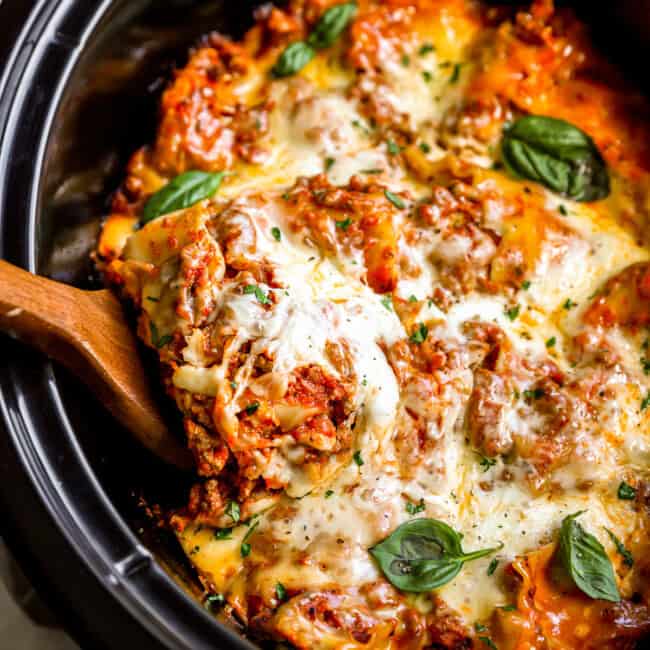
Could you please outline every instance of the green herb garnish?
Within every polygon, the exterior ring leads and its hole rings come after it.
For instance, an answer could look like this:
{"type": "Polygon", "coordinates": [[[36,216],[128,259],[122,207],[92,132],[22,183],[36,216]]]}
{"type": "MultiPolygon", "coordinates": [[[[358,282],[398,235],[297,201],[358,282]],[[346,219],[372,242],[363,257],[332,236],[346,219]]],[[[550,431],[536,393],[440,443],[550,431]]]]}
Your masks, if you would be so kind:
{"type": "Polygon", "coordinates": [[[247,415],[253,415],[259,409],[260,405],[259,401],[255,401],[250,403],[245,407],[245,411],[247,415]]]}
{"type": "Polygon", "coordinates": [[[421,323],[415,331],[410,335],[409,340],[413,343],[418,344],[422,344],[426,339],[428,335],[428,329],[425,325],[421,323]]]}
{"type": "Polygon", "coordinates": [[[240,508],[239,504],[237,502],[230,500],[225,510],[225,514],[231,518],[234,523],[238,523],[241,515],[240,508]]]}
{"type": "Polygon", "coordinates": [[[623,562],[626,566],[631,567],[634,565],[634,561],[633,557],[631,553],[611,530],[605,527],[605,529],[611,540],[614,544],[618,553],[622,556],[623,562]]]}
{"type": "Polygon", "coordinates": [[[544,116],[529,115],[521,118],[505,128],[502,143],[502,156],[507,169],[516,177],[538,182],[556,193],[577,201],[593,201],[605,198],[610,193],[610,183],[608,171],[602,156],[591,138],[577,127],[563,120],[544,116]]]}
{"type": "Polygon", "coordinates": [[[424,511],[426,507],[422,498],[417,505],[409,501],[406,504],[405,509],[410,515],[414,515],[424,511]]]}
{"type": "Polygon", "coordinates": [[[223,172],[211,173],[200,171],[189,171],[177,176],[170,182],[150,197],[145,206],[143,213],[142,222],[146,223],[166,214],[188,208],[205,199],[212,197],[218,190],[225,175],[223,172]]]}
{"type": "Polygon", "coordinates": [[[243,290],[243,293],[247,295],[254,295],[261,304],[265,305],[271,302],[268,297],[259,286],[255,285],[246,285],[243,290]]]}
{"type": "Polygon", "coordinates": [[[438,520],[421,518],[412,520],[400,526],[387,538],[369,550],[389,582],[399,589],[409,592],[427,592],[438,588],[454,579],[465,563],[491,554],[500,548],[492,548],[466,553],[462,549],[461,540],[462,536],[446,524],[438,520]]]}
{"type": "Polygon", "coordinates": [[[636,497],[636,489],[624,481],[619,484],[617,492],[618,499],[623,500],[634,500],[636,497]]]}
{"type": "Polygon", "coordinates": [[[563,520],[560,532],[559,556],[565,569],[577,587],[591,598],[617,602],[621,601],[612,565],[601,543],[592,535],[584,530],[576,518],[585,511],[581,511],[567,517],[563,520]]]}
{"type": "Polygon", "coordinates": [[[403,209],[407,206],[402,199],[397,195],[389,190],[385,190],[384,193],[385,197],[398,209],[403,209]]]}
{"type": "Polygon", "coordinates": [[[173,341],[173,337],[171,334],[167,334],[160,336],[157,327],[153,321],[150,321],[150,336],[152,344],[158,349],[160,349],[168,344],[173,341]]]}
{"type": "Polygon", "coordinates": [[[285,587],[280,583],[278,582],[275,587],[275,591],[277,599],[281,601],[282,601],[286,600],[287,596],[287,592],[285,587]]]}
{"type": "Polygon", "coordinates": [[[520,310],[520,305],[516,305],[516,306],[509,309],[505,311],[505,315],[510,321],[514,321],[519,316],[520,310]]]}

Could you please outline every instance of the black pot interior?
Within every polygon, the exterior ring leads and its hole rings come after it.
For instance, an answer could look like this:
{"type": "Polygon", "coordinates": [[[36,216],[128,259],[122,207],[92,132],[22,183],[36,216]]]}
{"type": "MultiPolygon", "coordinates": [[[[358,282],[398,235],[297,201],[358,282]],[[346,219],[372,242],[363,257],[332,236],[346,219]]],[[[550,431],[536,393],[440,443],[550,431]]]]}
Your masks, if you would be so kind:
{"type": "MultiPolygon", "coordinates": [[[[58,108],[48,140],[40,186],[36,236],[27,244],[33,248],[40,273],[87,288],[99,287],[89,257],[99,231],[102,216],[107,213],[110,195],[121,179],[126,161],[136,148],[152,140],[156,124],[157,100],[174,66],[183,64],[189,47],[203,34],[215,28],[239,36],[252,21],[253,2],[218,2],[214,0],[123,0],[114,2],[90,40],[71,75],[58,108]]],[[[87,390],[64,371],[55,367],[55,382],[75,435],[102,488],[131,529],[161,558],[163,563],[192,588],[192,579],[172,539],[152,527],[143,513],[141,498],[169,507],[185,499],[189,478],[163,465],[146,452],[104,412],[87,390]]],[[[613,58],[622,59],[627,74],[633,75],[641,60],[639,40],[619,38],[613,44],[610,17],[601,22],[596,19],[593,3],[583,3],[580,8],[585,17],[609,26],[607,44],[613,58]]],[[[150,368],[155,379],[155,367],[150,368]]]]}

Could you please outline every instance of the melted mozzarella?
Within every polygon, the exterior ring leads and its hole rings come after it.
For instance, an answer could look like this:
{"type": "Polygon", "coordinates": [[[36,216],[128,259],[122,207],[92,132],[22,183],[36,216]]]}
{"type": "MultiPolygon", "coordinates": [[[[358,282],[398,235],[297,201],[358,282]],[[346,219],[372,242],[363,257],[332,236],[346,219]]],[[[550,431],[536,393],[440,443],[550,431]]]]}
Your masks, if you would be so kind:
{"type": "MultiPolygon", "coordinates": [[[[462,424],[472,377],[463,379],[465,389],[452,394],[445,407],[448,420],[444,429],[435,433],[437,447],[427,460],[408,477],[400,472],[393,443],[395,422],[405,399],[381,348],[408,336],[395,313],[382,305],[380,298],[348,271],[345,260],[327,259],[285,230],[280,243],[269,234],[272,226],[283,227],[282,211],[272,205],[259,208],[242,197],[237,204],[256,225],[258,252],[276,266],[281,289],[260,285],[265,293],[274,292],[276,304],[269,311],[234,283],[226,287],[219,298],[224,321],[237,329],[239,344],[253,340],[255,350],[272,352],[275,372],[286,373],[303,364],[316,363],[336,374],[324,350],[328,341],[346,341],[352,354],[360,416],[358,445],[365,464],[349,464],[326,485],[298,500],[285,496],[278,505],[260,518],[258,555],[263,559],[267,542],[275,549],[275,558],[265,570],[257,569],[254,580],[260,585],[280,581],[291,589],[319,589],[333,584],[352,587],[381,577],[367,550],[411,517],[405,509],[407,500],[426,504],[422,516],[440,519],[462,533],[465,550],[503,546],[494,556],[500,561],[495,575],[486,575],[490,557],[465,565],[458,577],[438,592],[469,624],[487,617],[496,605],[507,605],[510,597],[501,573],[511,560],[552,540],[566,515],[586,509],[581,523],[601,539],[604,525],[623,539],[634,527],[634,519],[613,496],[623,466],[645,467],[650,456],[650,432],[638,412],[640,390],[621,377],[617,399],[601,424],[605,433],[594,438],[588,430],[579,433],[575,459],[556,471],[552,480],[563,489],[538,496],[526,484],[524,466],[508,465],[515,479],[502,481],[503,461],[484,471],[468,441],[462,424]],[[590,480],[598,487],[584,492],[578,485],[590,480]],[[307,564],[295,559],[305,552],[312,560],[307,564]],[[333,493],[326,499],[325,487],[333,493]]],[[[607,230],[585,227],[580,206],[573,206],[569,224],[577,232],[566,255],[552,261],[543,255],[534,271],[530,290],[516,295],[522,311],[514,320],[506,314],[513,301],[500,295],[470,294],[454,303],[446,314],[425,300],[416,319],[437,328],[435,333],[461,346],[466,342],[462,325],[477,320],[498,324],[522,356],[540,360],[548,356],[547,339],[556,335],[561,349],[563,337],[572,327],[573,314],[557,313],[558,303],[567,294],[577,301],[626,264],[648,257],[614,226],[607,230]],[[612,244],[623,239],[630,245],[625,250],[612,244]]],[[[187,530],[182,540],[186,550],[200,547],[191,560],[222,592],[234,587],[242,562],[233,551],[244,530],[227,543],[187,530]]],[[[202,367],[192,339],[184,357],[189,364],[178,369],[173,379],[178,386],[191,374],[190,389],[213,394],[218,390],[218,369],[202,367]]],[[[422,272],[416,280],[401,280],[398,294],[426,297],[436,276],[431,259],[432,241],[407,251],[422,272]]],[[[536,425],[533,418],[511,411],[509,424],[520,433],[536,425]]],[[[287,491],[290,496],[304,495],[309,485],[299,482],[287,491]]],[[[553,353],[557,361],[569,368],[560,348],[553,353]]],[[[621,340],[620,349],[631,343],[621,340]]]]}

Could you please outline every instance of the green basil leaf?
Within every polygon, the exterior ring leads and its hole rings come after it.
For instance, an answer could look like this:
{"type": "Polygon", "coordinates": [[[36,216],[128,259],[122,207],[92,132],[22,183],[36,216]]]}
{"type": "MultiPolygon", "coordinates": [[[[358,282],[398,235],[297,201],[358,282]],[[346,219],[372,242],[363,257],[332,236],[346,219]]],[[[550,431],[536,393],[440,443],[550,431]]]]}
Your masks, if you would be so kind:
{"type": "Polygon", "coordinates": [[[142,221],[146,223],[163,215],[189,207],[203,200],[211,197],[218,191],[224,176],[224,172],[212,173],[197,171],[188,171],[176,177],[164,187],[150,197],[145,206],[142,221]]]}
{"type": "Polygon", "coordinates": [[[610,191],[609,174],[605,163],[599,151],[590,137],[578,128],[563,120],[544,116],[529,115],[521,118],[505,130],[502,142],[502,157],[507,169],[516,177],[538,182],[557,193],[577,201],[594,201],[607,197],[610,191]]]}
{"type": "Polygon", "coordinates": [[[321,49],[329,47],[337,40],[347,26],[356,11],[356,3],[350,2],[333,6],[323,13],[310,35],[307,41],[308,45],[316,49],[321,49]]]}
{"type": "Polygon", "coordinates": [[[300,71],[312,60],[315,55],[315,50],[309,45],[302,41],[297,41],[287,46],[280,56],[272,69],[273,76],[280,78],[290,76],[300,71]]]}
{"type": "Polygon", "coordinates": [[[493,553],[499,548],[491,548],[469,553],[463,551],[461,543],[461,535],[442,521],[431,519],[415,519],[399,526],[390,536],[368,550],[379,564],[382,571],[391,584],[404,591],[413,592],[431,591],[451,581],[460,571],[464,563],[493,553]]]}
{"type": "Polygon", "coordinates": [[[577,587],[591,598],[617,602],[621,601],[612,565],[601,543],[592,535],[584,530],[576,518],[585,511],[580,511],[565,518],[562,523],[560,534],[559,554],[563,565],[577,587]]]}

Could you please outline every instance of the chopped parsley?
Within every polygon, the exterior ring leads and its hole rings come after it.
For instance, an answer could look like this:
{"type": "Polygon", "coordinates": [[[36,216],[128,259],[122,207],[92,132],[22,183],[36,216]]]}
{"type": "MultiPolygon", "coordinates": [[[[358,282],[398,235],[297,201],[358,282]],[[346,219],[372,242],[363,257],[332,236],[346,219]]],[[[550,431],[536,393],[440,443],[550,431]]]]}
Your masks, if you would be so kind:
{"type": "Polygon", "coordinates": [[[523,393],[524,398],[528,400],[537,400],[542,398],[545,394],[543,389],[539,388],[535,388],[534,390],[524,390],[523,393]]]}
{"type": "Polygon", "coordinates": [[[358,450],[353,454],[353,459],[357,466],[361,466],[364,465],[364,461],[362,457],[361,452],[362,451],[358,450]]]}
{"type": "Polygon", "coordinates": [[[418,302],[418,300],[416,296],[412,294],[412,295],[409,296],[408,301],[413,303],[418,302]]]}
{"type": "Polygon", "coordinates": [[[424,511],[426,507],[422,498],[417,505],[411,502],[407,502],[405,508],[410,515],[414,515],[424,511]]]}
{"type": "Polygon", "coordinates": [[[401,62],[404,67],[408,67],[410,64],[410,57],[406,54],[404,54],[401,58],[401,62]]]}
{"type": "Polygon", "coordinates": [[[371,168],[367,169],[361,170],[361,173],[366,174],[373,174],[371,175],[379,174],[383,173],[383,169],[379,168],[371,168]]]}
{"type": "Polygon", "coordinates": [[[244,288],[243,293],[249,295],[251,294],[255,296],[259,302],[264,305],[271,303],[268,297],[260,287],[256,285],[246,285],[244,288]]]}
{"type": "Polygon", "coordinates": [[[328,499],[329,498],[334,495],[334,491],[330,489],[328,489],[324,494],[324,498],[328,499]]]}
{"type": "Polygon", "coordinates": [[[352,223],[352,221],[349,217],[345,219],[340,221],[336,221],[335,223],[336,227],[344,231],[346,231],[352,223]]]}
{"type": "Polygon", "coordinates": [[[557,340],[555,336],[553,336],[548,339],[545,344],[547,348],[551,348],[555,346],[557,341],[557,340]]]}
{"type": "Polygon", "coordinates": [[[160,336],[157,328],[154,322],[152,320],[150,323],[150,335],[152,344],[158,349],[160,349],[171,342],[173,340],[173,336],[170,334],[160,336]]]}
{"type": "Polygon", "coordinates": [[[361,130],[368,135],[370,134],[370,130],[360,121],[356,119],[352,121],[352,125],[361,130]]]}
{"type": "Polygon", "coordinates": [[[496,645],[492,640],[490,637],[484,636],[478,636],[478,639],[484,644],[491,650],[498,650],[497,646],[496,645]]]}
{"type": "Polygon", "coordinates": [[[409,340],[413,343],[418,344],[422,344],[426,339],[428,335],[428,329],[425,325],[421,323],[415,331],[410,335],[409,340]]]}
{"type": "Polygon", "coordinates": [[[426,70],[422,72],[422,76],[425,82],[430,83],[433,77],[433,76],[431,72],[426,70]]]}
{"type": "Polygon", "coordinates": [[[384,307],[389,311],[393,311],[392,297],[390,295],[386,295],[381,298],[381,302],[384,307]]]}
{"type": "Polygon", "coordinates": [[[632,567],[634,563],[633,557],[631,553],[611,530],[607,528],[605,529],[615,546],[618,553],[622,556],[624,564],[629,567],[632,567]]]}
{"type": "Polygon", "coordinates": [[[224,604],[225,600],[224,596],[221,594],[211,594],[206,597],[204,601],[204,607],[209,610],[217,606],[224,604]]]}
{"type": "Polygon", "coordinates": [[[279,228],[278,227],[274,227],[271,229],[271,233],[274,239],[278,242],[280,242],[282,238],[282,234],[279,228]]]}
{"type": "Polygon", "coordinates": [[[247,415],[252,415],[259,409],[260,405],[259,401],[255,401],[250,403],[245,407],[245,411],[247,415]]]}
{"type": "Polygon", "coordinates": [[[454,84],[458,81],[460,77],[461,63],[455,63],[453,69],[452,74],[449,80],[449,84],[454,84]]]}
{"type": "Polygon", "coordinates": [[[523,281],[521,287],[523,290],[527,290],[530,288],[531,284],[531,282],[527,280],[523,281]]]}
{"type": "Polygon", "coordinates": [[[285,601],[287,597],[287,593],[286,589],[282,583],[278,582],[275,587],[275,591],[277,599],[281,601],[285,601]]]}
{"type": "Polygon", "coordinates": [[[385,190],[384,193],[385,197],[398,209],[403,209],[407,206],[402,199],[397,195],[389,190],[385,190]]]}
{"type": "Polygon", "coordinates": [[[517,606],[513,604],[509,604],[507,605],[501,606],[498,608],[505,612],[515,611],[517,610],[517,606]]]}
{"type": "Polygon", "coordinates": [[[488,628],[484,625],[480,623],[476,622],[474,625],[474,627],[475,631],[480,632],[486,631],[487,629],[488,628]]]}
{"type": "Polygon", "coordinates": [[[563,305],[564,310],[569,310],[578,305],[570,298],[567,298],[567,299],[563,305]]]}
{"type": "Polygon", "coordinates": [[[225,510],[225,514],[229,516],[234,523],[238,523],[241,515],[239,503],[230,500],[225,510]]]}
{"type": "Polygon", "coordinates": [[[431,152],[431,147],[428,143],[424,142],[420,142],[418,146],[423,153],[427,154],[431,152]]]}
{"type": "Polygon", "coordinates": [[[396,144],[393,140],[389,140],[386,142],[388,153],[393,156],[398,155],[401,151],[401,150],[400,146],[396,144]]]}
{"type": "Polygon", "coordinates": [[[496,465],[497,461],[495,458],[492,458],[479,454],[480,458],[479,464],[483,469],[484,472],[486,472],[492,467],[496,465]]]}
{"type": "Polygon", "coordinates": [[[325,160],[325,171],[328,172],[334,165],[336,161],[335,159],[331,157],[327,157],[325,160]]]}
{"type": "Polygon", "coordinates": [[[618,499],[623,500],[631,500],[635,499],[636,495],[636,489],[624,481],[619,484],[617,492],[618,499]]]}
{"type": "Polygon", "coordinates": [[[520,305],[516,305],[516,306],[509,309],[505,311],[505,314],[510,321],[512,321],[516,320],[519,315],[520,311],[520,305]]]}
{"type": "Polygon", "coordinates": [[[647,409],[650,404],[650,391],[642,401],[641,403],[640,410],[643,411],[647,409]]]}
{"type": "Polygon", "coordinates": [[[160,301],[160,299],[156,297],[152,296],[147,296],[147,300],[152,302],[156,302],[156,303],[160,301]]]}
{"type": "Polygon", "coordinates": [[[489,576],[493,575],[499,563],[499,561],[497,558],[493,558],[490,563],[487,570],[487,575],[489,576]]]}
{"type": "Polygon", "coordinates": [[[419,56],[425,56],[435,50],[435,47],[430,43],[424,43],[420,48],[418,52],[419,56]]]}
{"type": "Polygon", "coordinates": [[[249,556],[251,551],[251,546],[247,541],[253,533],[259,524],[259,521],[256,521],[249,529],[243,539],[240,548],[240,552],[242,557],[244,558],[249,556]]]}
{"type": "Polygon", "coordinates": [[[568,214],[568,212],[566,208],[563,204],[558,205],[558,209],[559,213],[563,216],[567,216],[568,214]]]}

